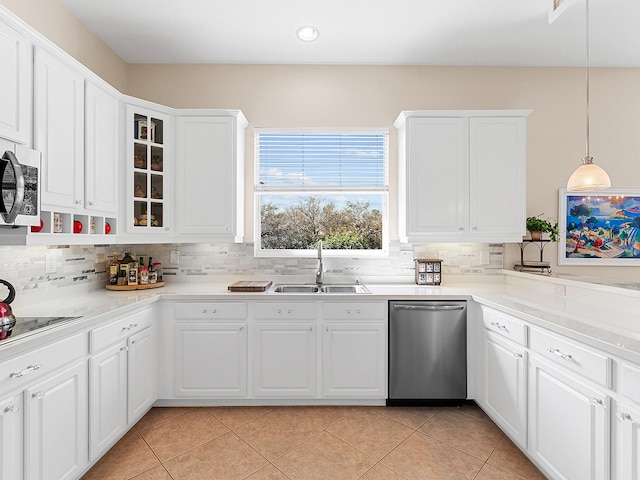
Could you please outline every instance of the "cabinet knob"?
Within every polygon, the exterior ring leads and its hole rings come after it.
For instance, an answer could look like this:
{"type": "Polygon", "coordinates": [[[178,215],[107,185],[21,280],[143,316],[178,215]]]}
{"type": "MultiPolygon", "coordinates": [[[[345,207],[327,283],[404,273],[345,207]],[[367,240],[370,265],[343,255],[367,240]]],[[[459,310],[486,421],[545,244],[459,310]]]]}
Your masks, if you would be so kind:
{"type": "Polygon", "coordinates": [[[474,226],[473,229],[473,231],[477,231],[478,229],[478,228],[474,226]]]}
{"type": "Polygon", "coordinates": [[[630,414],[625,412],[618,412],[616,415],[616,416],[620,421],[624,421],[626,420],[634,422],[630,414]]]}
{"type": "Polygon", "coordinates": [[[460,231],[464,231],[464,227],[459,227],[458,230],[460,231]]]}
{"type": "Polygon", "coordinates": [[[19,411],[20,409],[21,408],[17,405],[13,405],[5,407],[4,412],[7,413],[15,413],[19,411]]]}
{"type": "Polygon", "coordinates": [[[90,201],[87,203],[91,206],[95,205],[95,202],[94,201],[90,201]]]}
{"type": "Polygon", "coordinates": [[[44,398],[45,394],[45,392],[41,391],[37,392],[35,392],[32,394],[32,398],[35,399],[40,399],[44,398]]]}
{"type": "Polygon", "coordinates": [[[242,326],[238,329],[242,332],[246,329],[244,328],[246,327],[242,326]]]}
{"type": "Polygon", "coordinates": [[[75,204],[79,204],[78,205],[82,203],[82,201],[80,200],[75,200],[75,204]]]}
{"type": "Polygon", "coordinates": [[[309,330],[311,332],[313,332],[313,327],[310,327],[309,330]]]}
{"type": "Polygon", "coordinates": [[[514,352],[513,357],[517,359],[518,358],[523,358],[523,355],[520,353],[515,353],[514,352]]]}
{"type": "Polygon", "coordinates": [[[604,406],[604,403],[602,399],[596,398],[592,398],[590,402],[592,406],[593,405],[597,405],[604,406]]]}

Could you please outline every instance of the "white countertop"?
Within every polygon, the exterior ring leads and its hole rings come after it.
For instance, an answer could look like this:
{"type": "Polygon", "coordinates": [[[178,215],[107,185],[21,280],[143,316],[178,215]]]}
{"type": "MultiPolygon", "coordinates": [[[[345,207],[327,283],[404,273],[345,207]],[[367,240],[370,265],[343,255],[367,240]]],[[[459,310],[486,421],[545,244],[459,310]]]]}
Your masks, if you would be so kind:
{"type": "MultiPolygon", "coordinates": [[[[583,342],[640,364],[640,292],[633,289],[623,289],[606,285],[587,284],[576,280],[535,278],[531,275],[504,271],[506,274],[459,282],[455,281],[447,282],[440,286],[423,286],[406,283],[365,283],[372,294],[269,294],[261,292],[228,292],[227,285],[233,282],[215,283],[196,281],[173,283],[169,280],[165,286],[157,289],[126,291],[93,290],[88,292],[74,286],[72,293],[67,294],[60,291],[38,296],[39,300],[14,305],[15,316],[83,316],[77,323],[96,322],[115,314],[122,314],[160,299],[177,300],[256,300],[285,301],[320,300],[343,301],[405,299],[468,298],[583,342]],[[567,296],[553,294],[554,285],[565,285],[567,296]],[[527,282],[535,281],[532,288],[527,282]],[[571,291],[578,289],[578,295],[571,291]]],[[[23,341],[21,337],[7,339],[0,344],[0,348],[23,341]]],[[[30,336],[41,335],[44,331],[30,336]]]]}

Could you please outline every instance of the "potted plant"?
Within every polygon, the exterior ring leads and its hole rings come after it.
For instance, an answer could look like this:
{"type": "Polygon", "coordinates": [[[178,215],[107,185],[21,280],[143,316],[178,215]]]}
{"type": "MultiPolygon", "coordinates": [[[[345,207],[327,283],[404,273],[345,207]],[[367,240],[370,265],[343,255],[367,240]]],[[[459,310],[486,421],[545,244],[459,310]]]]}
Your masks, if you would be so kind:
{"type": "Polygon", "coordinates": [[[541,240],[543,233],[549,233],[550,241],[556,242],[558,238],[558,223],[548,219],[541,218],[542,214],[535,216],[527,217],[526,222],[526,228],[530,233],[532,240],[537,241],[541,240]]]}

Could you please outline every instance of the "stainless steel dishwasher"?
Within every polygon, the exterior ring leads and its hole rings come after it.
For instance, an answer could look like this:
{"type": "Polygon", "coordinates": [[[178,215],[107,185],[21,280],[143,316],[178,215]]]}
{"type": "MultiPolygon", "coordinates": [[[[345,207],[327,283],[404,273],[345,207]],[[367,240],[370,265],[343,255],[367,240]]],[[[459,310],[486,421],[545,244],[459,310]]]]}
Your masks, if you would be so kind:
{"type": "Polygon", "coordinates": [[[467,390],[466,317],[467,308],[466,301],[389,301],[389,392],[387,405],[428,404],[461,404],[466,400],[467,390]]]}

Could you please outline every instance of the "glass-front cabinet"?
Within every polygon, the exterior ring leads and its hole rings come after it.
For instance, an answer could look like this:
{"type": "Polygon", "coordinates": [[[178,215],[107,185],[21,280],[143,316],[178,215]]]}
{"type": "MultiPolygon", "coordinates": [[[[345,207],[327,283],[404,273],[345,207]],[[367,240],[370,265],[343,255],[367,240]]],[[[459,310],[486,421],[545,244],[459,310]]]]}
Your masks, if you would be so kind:
{"type": "Polygon", "coordinates": [[[170,231],[170,211],[168,202],[170,186],[170,147],[171,117],[162,113],[133,105],[127,105],[128,138],[127,151],[127,208],[126,231],[132,233],[158,233],[170,231]]]}

